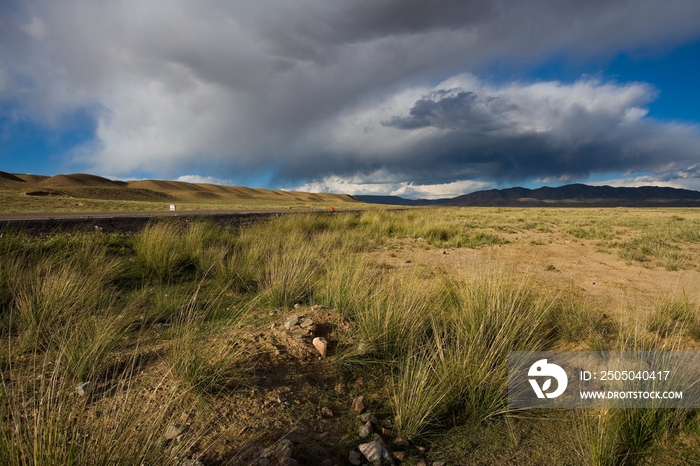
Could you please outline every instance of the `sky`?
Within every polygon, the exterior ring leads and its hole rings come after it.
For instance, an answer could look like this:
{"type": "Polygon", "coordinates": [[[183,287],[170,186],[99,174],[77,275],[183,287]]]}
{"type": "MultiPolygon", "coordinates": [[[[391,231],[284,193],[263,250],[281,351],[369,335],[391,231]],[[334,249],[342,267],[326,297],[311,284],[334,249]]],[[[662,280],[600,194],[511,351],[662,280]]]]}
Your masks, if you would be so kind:
{"type": "Polygon", "coordinates": [[[0,3],[0,170],[13,173],[52,174],[86,172],[117,179],[154,178],[324,192],[428,198],[452,197],[478,190],[516,186],[557,186],[576,182],[618,186],[664,185],[700,190],[700,3],[696,0],[439,0],[255,0],[114,0],[106,3],[89,0],[6,0],[0,3]]]}

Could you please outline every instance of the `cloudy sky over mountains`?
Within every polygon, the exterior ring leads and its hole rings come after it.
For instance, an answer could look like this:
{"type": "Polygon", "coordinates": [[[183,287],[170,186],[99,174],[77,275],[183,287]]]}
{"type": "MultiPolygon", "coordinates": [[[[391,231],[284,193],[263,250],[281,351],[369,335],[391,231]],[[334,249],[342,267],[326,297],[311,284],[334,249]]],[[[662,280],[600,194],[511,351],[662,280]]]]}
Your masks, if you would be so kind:
{"type": "Polygon", "coordinates": [[[83,171],[110,177],[206,180],[253,186],[415,197],[449,197],[490,187],[558,185],[574,182],[623,185],[652,184],[700,189],[700,4],[697,0],[485,1],[349,0],[167,1],[10,0],[0,4],[0,171],[49,174],[83,171]]]}

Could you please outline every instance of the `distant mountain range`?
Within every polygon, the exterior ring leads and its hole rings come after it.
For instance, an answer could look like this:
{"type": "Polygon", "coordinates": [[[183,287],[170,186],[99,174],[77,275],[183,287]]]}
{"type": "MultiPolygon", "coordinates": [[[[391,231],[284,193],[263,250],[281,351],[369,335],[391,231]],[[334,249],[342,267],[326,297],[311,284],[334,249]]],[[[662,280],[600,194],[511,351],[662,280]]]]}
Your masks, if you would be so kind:
{"type": "Polygon", "coordinates": [[[582,184],[572,184],[554,188],[546,187],[535,189],[518,187],[503,189],[484,190],[448,199],[427,200],[423,199],[414,200],[391,196],[355,195],[356,199],[368,203],[413,206],[473,206],[542,207],[649,207],[656,206],[679,207],[693,207],[700,206],[700,192],[692,190],[649,186],[632,188],[628,187],[593,186],[582,184]]]}

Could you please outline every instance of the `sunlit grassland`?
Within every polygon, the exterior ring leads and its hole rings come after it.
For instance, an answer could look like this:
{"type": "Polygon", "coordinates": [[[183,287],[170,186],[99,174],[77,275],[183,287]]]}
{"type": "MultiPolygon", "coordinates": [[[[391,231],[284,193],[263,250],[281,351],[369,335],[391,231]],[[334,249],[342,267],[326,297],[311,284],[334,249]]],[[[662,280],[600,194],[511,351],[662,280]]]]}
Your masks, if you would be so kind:
{"type": "MultiPolygon", "coordinates": [[[[428,275],[417,268],[384,268],[373,253],[391,250],[396,240],[421,239],[426,248],[486,248],[514,241],[514,235],[535,232],[544,240],[589,240],[635,267],[695,268],[700,231],[700,213],[692,209],[419,209],[329,215],[295,214],[237,229],[203,221],[191,223],[154,222],[138,235],[57,233],[45,238],[34,238],[17,231],[5,230],[0,238],[0,450],[7,465],[179,464],[184,457],[214,448],[226,434],[212,405],[244,396],[258,383],[249,374],[262,361],[256,349],[240,343],[243,337],[266,330],[270,310],[320,304],[334,310],[349,326],[338,334],[333,360],[346,379],[361,377],[387,391],[380,408],[391,417],[394,435],[428,446],[433,457],[463,462],[478,438],[492,464],[500,464],[498,448],[537,449],[543,445],[518,443],[533,429],[551,433],[565,426],[572,448],[561,458],[552,450],[545,462],[607,465],[653,462],[659,452],[672,447],[678,438],[700,435],[697,413],[686,410],[594,410],[556,414],[544,412],[510,413],[507,404],[507,353],[511,351],[555,349],[573,344],[579,349],[682,349],[700,340],[698,296],[661,296],[649,314],[636,318],[608,316],[574,288],[534,287],[531,275],[519,275],[507,264],[487,262],[474,269],[444,268],[428,275]],[[184,406],[193,408],[207,421],[181,442],[163,439],[167,426],[178,423],[184,406]],[[672,261],[662,244],[684,257],[672,261]],[[76,393],[76,386],[88,381],[84,396],[76,393]]],[[[237,450],[231,449],[229,460],[235,465],[237,450]]]]}

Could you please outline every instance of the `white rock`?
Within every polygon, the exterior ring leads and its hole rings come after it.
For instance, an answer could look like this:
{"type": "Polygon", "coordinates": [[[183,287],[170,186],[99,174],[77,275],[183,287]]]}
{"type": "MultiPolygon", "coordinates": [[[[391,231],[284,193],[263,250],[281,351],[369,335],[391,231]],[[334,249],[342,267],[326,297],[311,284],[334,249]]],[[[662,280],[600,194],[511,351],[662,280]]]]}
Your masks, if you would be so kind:
{"type": "Polygon", "coordinates": [[[383,448],[380,442],[375,441],[368,443],[359,445],[359,449],[362,454],[367,458],[367,460],[373,463],[381,463],[383,448]]]}
{"type": "Polygon", "coordinates": [[[84,396],[87,394],[88,389],[91,382],[86,382],[82,383],[76,387],[76,390],[79,395],[84,396]]]}

